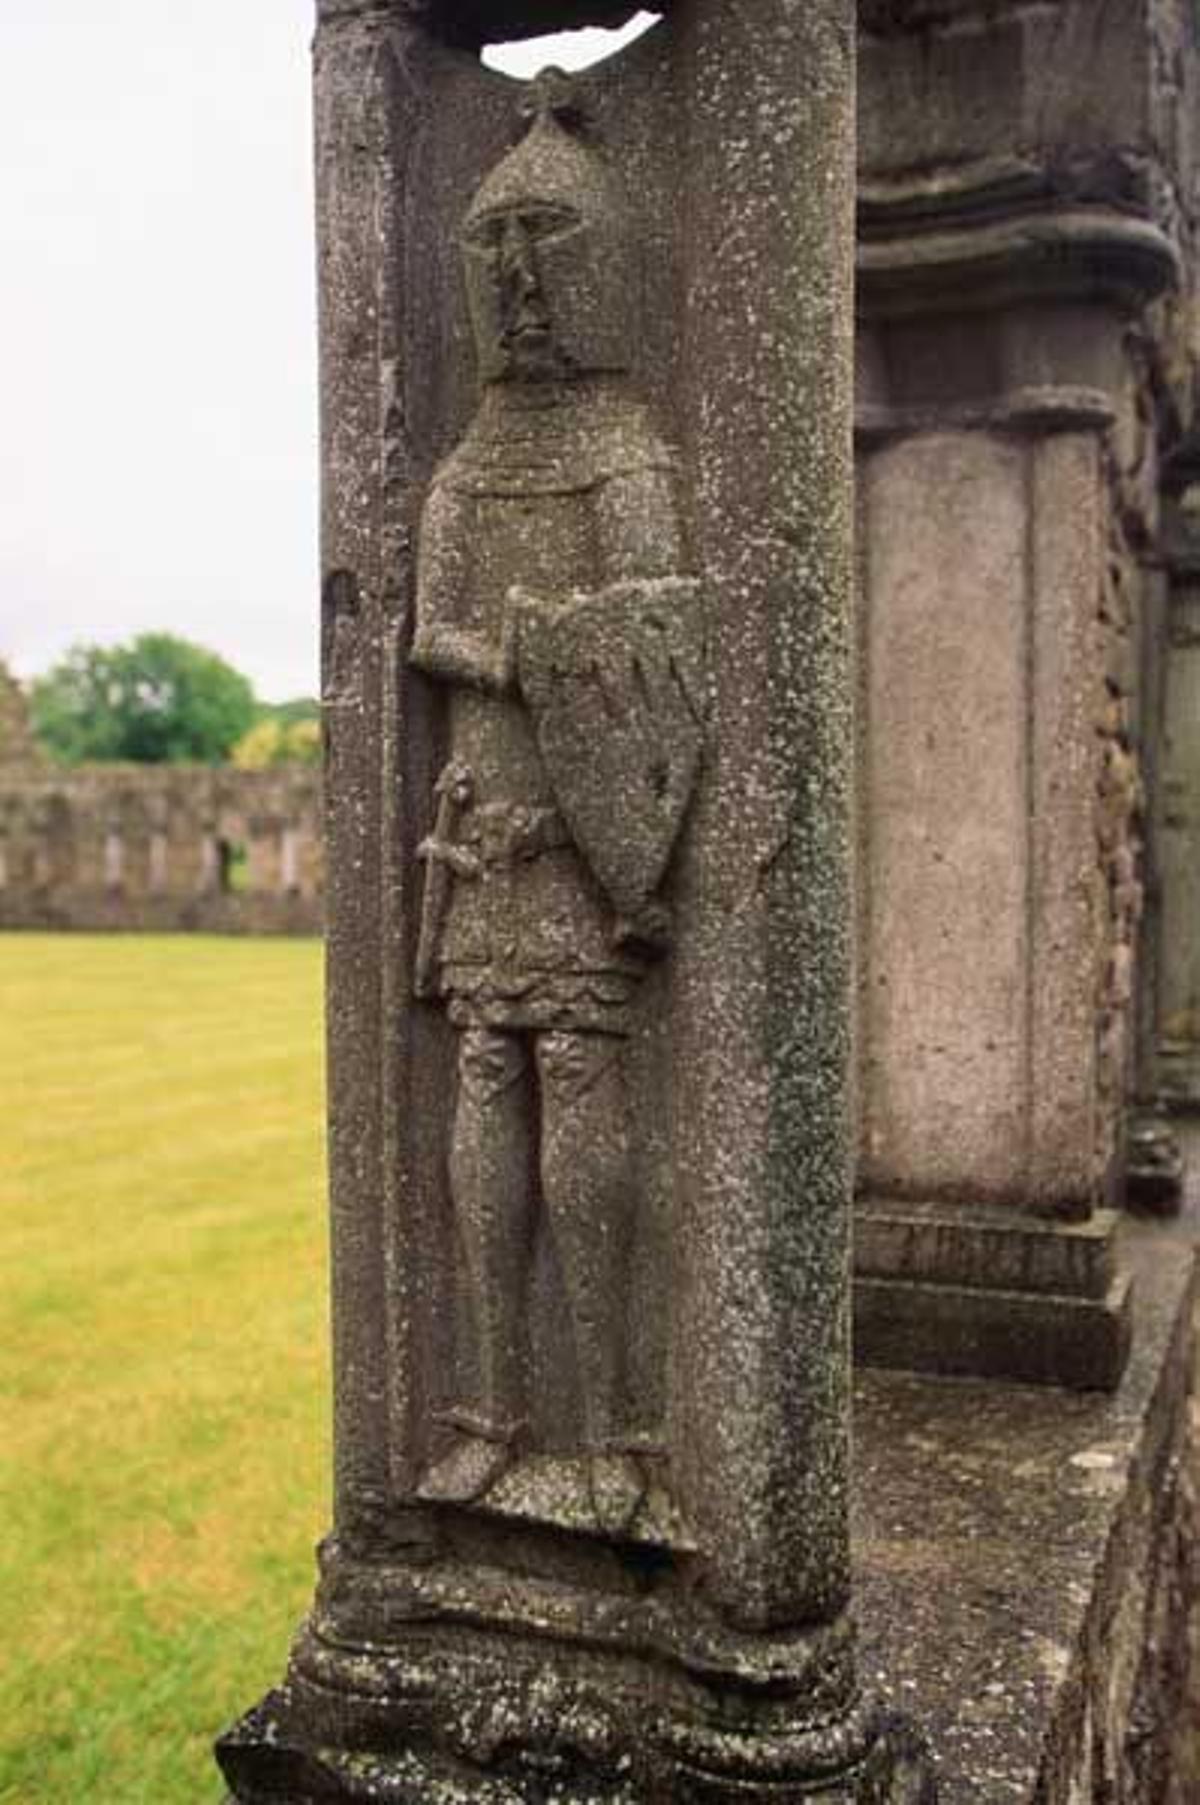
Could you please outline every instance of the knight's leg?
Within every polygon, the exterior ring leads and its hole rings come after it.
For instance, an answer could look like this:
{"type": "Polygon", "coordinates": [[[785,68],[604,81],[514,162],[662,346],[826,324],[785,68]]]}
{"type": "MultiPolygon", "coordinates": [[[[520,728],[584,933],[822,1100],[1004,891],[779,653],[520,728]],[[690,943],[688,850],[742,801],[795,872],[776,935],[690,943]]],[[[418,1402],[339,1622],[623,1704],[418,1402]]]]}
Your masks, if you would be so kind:
{"type": "Polygon", "coordinates": [[[528,1048],[520,1036],[491,1029],[470,1029],[461,1034],[458,1065],[458,1087],[450,1155],[450,1185],[465,1263],[468,1297],[477,1346],[478,1390],[474,1403],[452,1413],[461,1439],[422,1487],[424,1496],[462,1502],[481,1495],[509,1463],[511,1446],[523,1426],[522,1340],[532,1233],[531,1106],[528,1048]]]}
{"type": "Polygon", "coordinates": [[[537,1059],[542,1101],[541,1180],[547,1212],[565,1276],[584,1400],[584,1443],[597,1454],[619,1446],[624,1425],[624,1348],[633,1197],[622,1039],[610,1035],[551,1032],[537,1038],[537,1059]]]}

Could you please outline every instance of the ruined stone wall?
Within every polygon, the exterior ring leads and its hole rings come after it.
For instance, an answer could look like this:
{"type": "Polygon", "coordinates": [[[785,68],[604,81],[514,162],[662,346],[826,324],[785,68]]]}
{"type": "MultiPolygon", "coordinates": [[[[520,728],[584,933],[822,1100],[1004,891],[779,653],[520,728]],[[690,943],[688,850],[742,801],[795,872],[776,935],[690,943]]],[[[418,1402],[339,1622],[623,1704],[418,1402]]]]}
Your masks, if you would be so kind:
{"type": "Polygon", "coordinates": [[[0,662],[0,929],[191,931],[315,934],[322,930],[321,773],[298,765],[257,772],[204,767],[95,764],[67,769],[52,765],[36,744],[21,687],[0,662]]]}
{"type": "Polygon", "coordinates": [[[68,771],[31,770],[0,775],[0,928],[106,930],[318,933],[321,926],[320,774],[297,768],[261,772],[181,767],[95,766],[68,771]]]}

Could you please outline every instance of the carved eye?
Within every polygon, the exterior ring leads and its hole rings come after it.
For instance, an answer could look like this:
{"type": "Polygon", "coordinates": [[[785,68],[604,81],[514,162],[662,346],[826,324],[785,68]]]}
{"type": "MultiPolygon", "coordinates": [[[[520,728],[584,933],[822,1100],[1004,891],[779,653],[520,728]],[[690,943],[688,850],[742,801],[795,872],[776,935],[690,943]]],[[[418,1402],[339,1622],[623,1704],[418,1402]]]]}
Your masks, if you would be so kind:
{"type": "Polygon", "coordinates": [[[581,217],[574,209],[549,203],[532,204],[502,210],[474,221],[465,233],[466,242],[474,249],[494,253],[500,249],[507,227],[512,220],[520,224],[527,239],[534,242],[543,242],[569,233],[580,225],[581,217]]]}
{"type": "Polygon", "coordinates": [[[580,224],[580,216],[572,209],[547,205],[522,212],[520,218],[530,237],[536,240],[545,240],[565,234],[580,224]]]}

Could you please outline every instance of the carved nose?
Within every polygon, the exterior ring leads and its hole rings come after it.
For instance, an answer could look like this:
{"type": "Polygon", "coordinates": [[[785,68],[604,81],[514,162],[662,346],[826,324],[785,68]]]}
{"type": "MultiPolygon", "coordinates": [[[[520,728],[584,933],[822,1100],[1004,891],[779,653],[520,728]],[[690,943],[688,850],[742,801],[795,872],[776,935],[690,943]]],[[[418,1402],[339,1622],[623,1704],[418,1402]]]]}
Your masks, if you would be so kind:
{"type": "Polygon", "coordinates": [[[539,292],[539,280],[531,243],[528,235],[521,223],[514,219],[507,222],[501,248],[501,272],[511,297],[518,302],[530,299],[539,292]]]}

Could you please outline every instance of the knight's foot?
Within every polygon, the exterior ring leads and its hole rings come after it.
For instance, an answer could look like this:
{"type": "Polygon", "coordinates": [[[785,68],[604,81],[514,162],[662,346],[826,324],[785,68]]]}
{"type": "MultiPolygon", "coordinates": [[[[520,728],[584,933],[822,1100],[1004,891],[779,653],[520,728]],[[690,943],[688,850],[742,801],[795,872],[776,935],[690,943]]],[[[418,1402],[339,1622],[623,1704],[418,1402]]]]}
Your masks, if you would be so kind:
{"type": "Polygon", "coordinates": [[[424,1502],[466,1504],[482,1498],[508,1469],[511,1457],[506,1444],[461,1432],[449,1453],[430,1470],[418,1489],[418,1497],[424,1502]]]}
{"type": "Polygon", "coordinates": [[[627,1454],[605,1454],[592,1456],[589,1462],[589,1491],[592,1508],[599,1527],[608,1535],[619,1536],[629,1531],[646,1497],[647,1487],[643,1473],[634,1458],[627,1454]]]}

